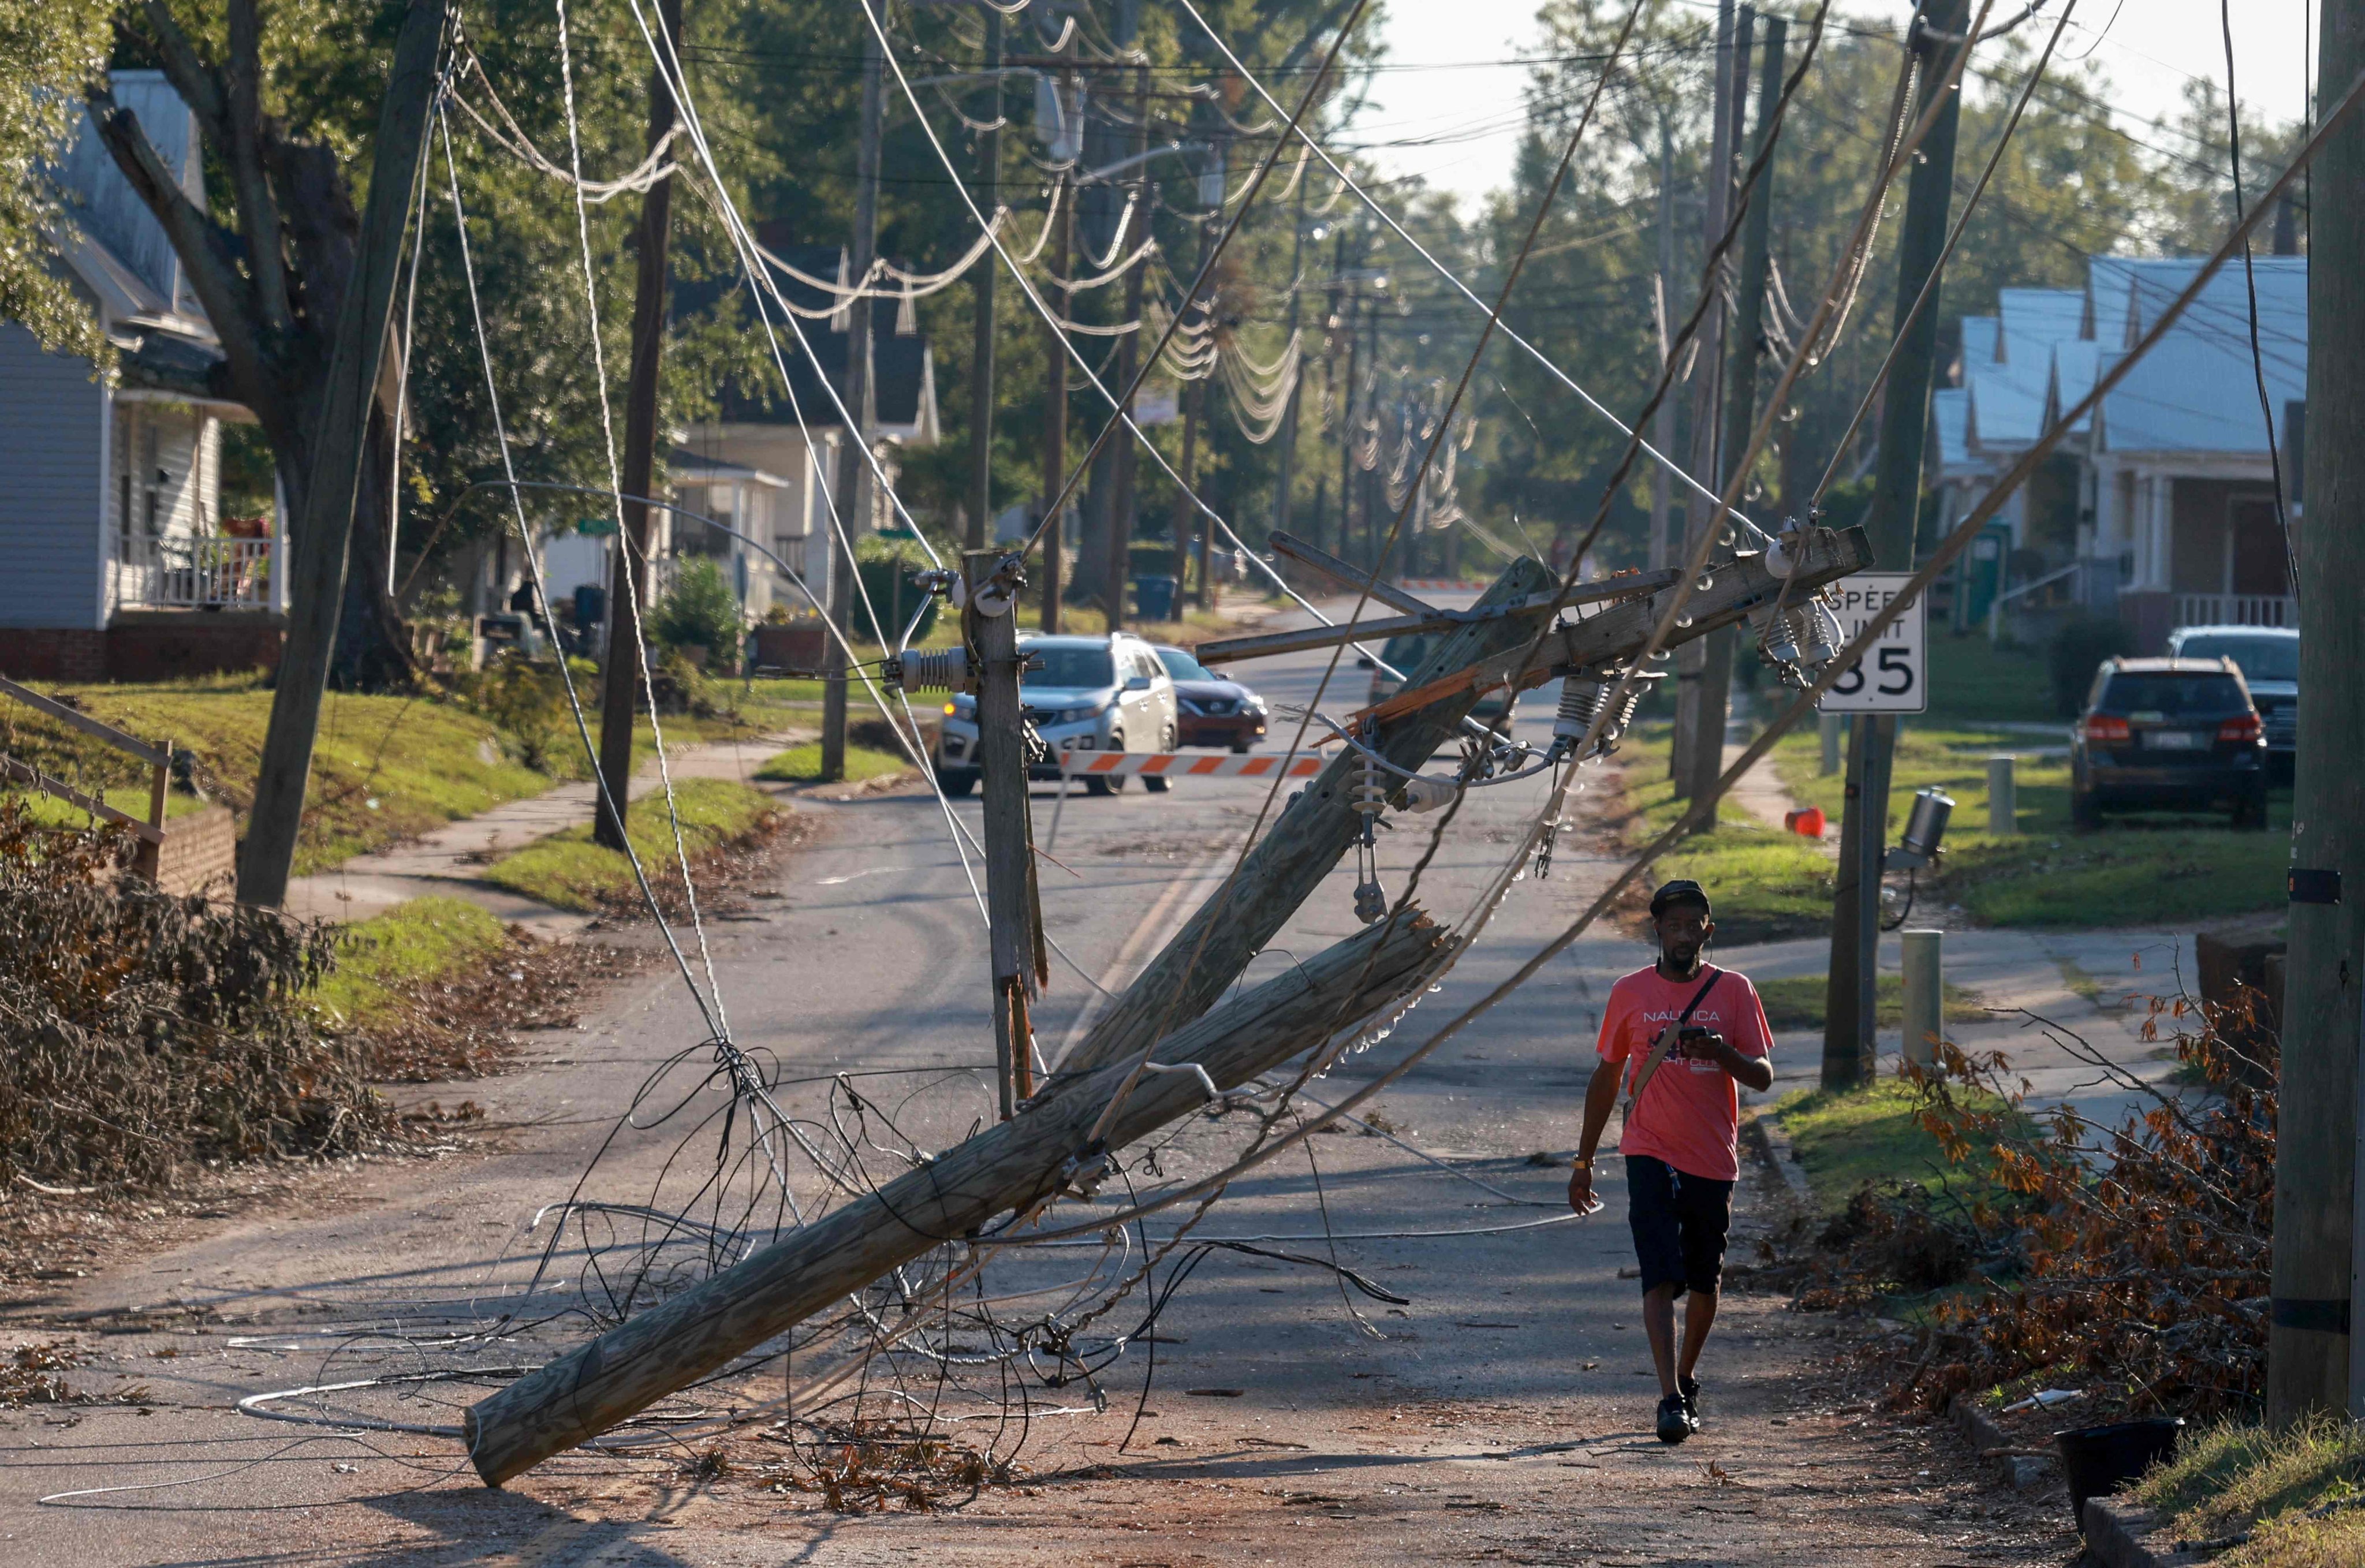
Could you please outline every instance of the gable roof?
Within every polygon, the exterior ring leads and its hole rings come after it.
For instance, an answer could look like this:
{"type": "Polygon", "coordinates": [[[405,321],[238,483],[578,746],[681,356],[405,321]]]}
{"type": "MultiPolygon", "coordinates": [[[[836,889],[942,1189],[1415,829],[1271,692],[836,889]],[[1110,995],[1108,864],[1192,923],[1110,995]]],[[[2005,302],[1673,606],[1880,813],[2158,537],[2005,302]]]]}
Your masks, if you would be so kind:
{"type": "MultiPolygon", "coordinates": [[[[2103,400],[2097,448],[2116,452],[2199,452],[2263,456],[2270,451],[2266,415],[2259,409],[2257,379],[2262,372],[2278,423],[2286,403],[2306,398],[2307,343],[2306,258],[2259,257],[2251,264],[2257,291],[2258,348],[2254,364],[2250,335],[2250,278],[2231,266],[2217,274],[2154,348],[2103,400]]],[[[2138,263],[2124,270],[2126,319],[2133,333],[2146,331],[2200,269],[2197,262],[2138,263]]],[[[2106,350],[2103,365],[2117,364],[2124,349],[2106,350]]]]}

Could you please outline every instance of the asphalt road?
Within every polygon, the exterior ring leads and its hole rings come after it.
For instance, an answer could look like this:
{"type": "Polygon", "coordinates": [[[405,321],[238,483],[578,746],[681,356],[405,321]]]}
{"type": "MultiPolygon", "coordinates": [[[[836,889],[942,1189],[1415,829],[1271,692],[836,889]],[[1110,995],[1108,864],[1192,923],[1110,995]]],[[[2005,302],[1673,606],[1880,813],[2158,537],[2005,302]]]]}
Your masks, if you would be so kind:
{"type": "MultiPolygon", "coordinates": [[[[1861,1563],[2059,1562],[2058,1529],[1977,1492],[1960,1461],[1875,1431],[1825,1372],[1837,1327],[1736,1292],[1708,1365],[1709,1429],[1677,1451],[1646,1438],[1655,1394],[1637,1316],[1621,1181],[1608,1161],[1604,1214],[1569,1222],[1561,1198],[1601,995],[1647,952],[1606,930],[1589,937],[1381,1099],[1396,1138],[1334,1135],[1237,1181],[1197,1232],[1347,1265],[1406,1305],[1351,1294],[1327,1267],[1216,1250],[1098,1385],[1027,1386],[1016,1480],[962,1506],[850,1515],[826,1508],[749,1428],[701,1471],[661,1427],[616,1450],[564,1455],[497,1494],[478,1487],[451,1437],[334,1425],[341,1418],[445,1427],[510,1364],[540,1361],[617,1288],[578,1245],[645,1235],[630,1204],[678,1211],[715,1161],[726,1099],[709,1082],[701,1018],[678,974],[654,969],[576,1032],[536,1036],[504,1078],[407,1093],[485,1106],[487,1128],[449,1156],[351,1167],[9,1314],[8,1342],[58,1337],[62,1318],[96,1356],[76,1386],[140,1392],[118,1404],[0,1411],[0,1561],[89,1568],[170,1563],[784,1563],[1288,1561],[1324,1551],[1375,1563],[1485,1556],[1529,1562],[1861,1563]],[[475,1369],[477,1382],[403,1383],[288,1401],[331,1424],[291,1426],[237,1413],[236,1401],[266,1390],[475,1369]],[[573,1197],[601,1204],[537,1275],[536,1211],[573,1197]]],[[[987,964],[981,920],[934,798],[908,789],[803,805],[821,831],[705,933],[717,988],[739,1045],[778,1069],[791,1114],[851,1126],[861,1092],[866,1175],[892,1174],[897,1148],[944,1148],[988,1115],[987,964]]],[[[1212,778],[1064,802],[1042,884],[1047,928],[1093,982],[1119,990],[1226,869],[1269,787],[1212,778]]],[[[1518,882],[1482,941],[1395,1030],[1313,1087],[1323,1101],[1345,1094],[1512,969],[1587,903],[1607,875],[1595,834],[1564,834],[1552,877],[1518,882]]],[[[1540,779],[1476,794],[1423,878],[1421,904],[1457,923],[1543,802],[1540,779]]],[[[1133,1180],[1148,1190],[1221,1170],[1251,1135],[1246,1112],[1190,1119],[1133,1180]]],[[[1355,931],[1352,861],[1332,874],[1248,975],[1250,983],[1355,931]]],[[[1053,1058],[1089,1020],[1100,991],[1063,964],[1037,1014],[1041,1047],[1053,1058]]],[[[1005,1456],[1021,1436],[1010,1402],[948,1399],[943,1431],[1005,1456]]],[[[1242,673],[1280,705],[1312,700],[1327,660],[1315,654],[1265,661],[1242,673]]],[[[1097,1246],[995,1264],[995,1291],[1052,1286],[1093,1265],[1097,1246]]],[[[1436,819],[1411,816],[1382,837],[1383,880],[1398,892],[1436,819]]],[[[689,1417],[781,1394],[778,1366],[677,1407],[689,1417]]],[[[1334,714],[1359,705],[1368,678],[1345,658],[1322,702],[1334,714]]],[[[1751,1184],[1735,1258],[1745,1256],[1777,1200],[1751,1184]]],[[[1548,733],[1547,696],[1521,704],[1521,733],[1548,733]]],[[[817,1201],[822,1183],[791,1156],[801,1202],[817,1201]]],[[[739,1195],[763,1188],[745,1162],[724,1171],[739,1195]]],[[[1187,1210],[1149,1222],[1155,1247],[1187,1210]]],[[[1138,1297],[1108,1319],[1133,1327],[1138,1297]]],[[[1055,801],[1037,789],[1038,833],[1055,801]]]]}

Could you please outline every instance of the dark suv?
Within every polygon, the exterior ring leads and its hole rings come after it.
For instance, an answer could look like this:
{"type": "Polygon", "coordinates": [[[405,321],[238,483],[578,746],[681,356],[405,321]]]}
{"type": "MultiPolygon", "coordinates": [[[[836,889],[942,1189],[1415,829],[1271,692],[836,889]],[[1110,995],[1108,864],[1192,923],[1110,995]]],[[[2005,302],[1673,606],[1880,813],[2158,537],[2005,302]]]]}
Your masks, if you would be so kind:
{"type": "Polygon", "coordinates": [[[2235,826],[2258,829],[2266,826],[2267,797],[2266,744],[2261,721],[2238,667],[2229,658],[2113,658],[2101,666],[2072,737],[2072,812],[2078,827],[2095,828],[2105,807],[2204,809],[2229,806],[2235,826]]]}

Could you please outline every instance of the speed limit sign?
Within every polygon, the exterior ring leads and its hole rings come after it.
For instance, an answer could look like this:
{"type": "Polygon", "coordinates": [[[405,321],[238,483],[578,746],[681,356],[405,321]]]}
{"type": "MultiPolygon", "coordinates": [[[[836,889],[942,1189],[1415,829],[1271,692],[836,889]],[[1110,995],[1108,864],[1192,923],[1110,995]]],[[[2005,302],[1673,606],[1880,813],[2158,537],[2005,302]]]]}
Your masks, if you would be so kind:
{"type": "MultiPolygon", "coordinates": [[[[1817,706],[1821,712],[1922,713],[1927,707],[1925,611],[1923,602],[1916,596],[1884,631],[1861,661],[1849,666],[1825,692],[1817,706]]],[[[1852,642],[1876,615],[1889,608],[1911,582],[1911,574],[1861,573],[1844,579],[1829,590],[1844,643],[1852,642]]]]}

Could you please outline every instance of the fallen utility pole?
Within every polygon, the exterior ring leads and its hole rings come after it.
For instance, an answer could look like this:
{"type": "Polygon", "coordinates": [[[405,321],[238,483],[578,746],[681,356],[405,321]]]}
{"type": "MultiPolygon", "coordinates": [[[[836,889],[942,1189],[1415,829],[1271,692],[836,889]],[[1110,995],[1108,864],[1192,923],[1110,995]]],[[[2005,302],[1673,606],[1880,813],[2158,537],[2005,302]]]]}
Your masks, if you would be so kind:
{"type": "MultiPolygon", "coordinates": [[[[1744,221],[1743,247],[1724,380],[1723,431],[1718,450],[1731,459],[1748,452],[1755,414],[1756,376],[1765,347],[1763,320],[1768,284],[1771,212],[1774,194],[1773,112],[1781,94],[1787,30],[1785,18],[1766,17],[1760,65],[1757,136],[1750,156],[1764,161],[1744,221]]],[[[1721,775],[1738,633],[1727,627],[1702,640],[1706,650],[1697,686],[1698,721],[1689,773],[1681,792],[1688,798],[1708,791],[1721,775]]],[[[1754,14],[1743,6],[1740,58],[1746,59],[1754,14]]],[[[1747,95],[1736,86],[1735,124],[1747,95]]],[[[1718,483],[1730,486],[1732,476],[1720,474],[1718,483]]]]}
{"type": "Polygon", "coordinates": [[[1048,980],[1048,955],[1042,937],[1029,806],[1029,751],[1039,747],[1026,723],[1020,689],[1022,657],[1017,647],[1018,589],[1023,584],[1019,557],[983,550],[964,555],[963,640],[974,660],[992,977],[1000,1114],[1006,1122],[1033,1092],[1031,1002],[1036,989],[1048,980]]]}
{"type": "MultiPolygon", "coordinates": [[[[661,357],[667,324],[671,173],[655,179],[644,192],[637,238],[636,274],[621,473],[620,527],[608,594],[608,633],[602,667],[599,770],[603,788],[595,793],[594,841],[611,849],[625,850],[636,700],[643,678],[641,620],[652,585],[650,508],[644,498],[652,495],[661,357]]],[[[651,68],[646,147],[654,158],[678,129],[678,109],[662,65],[651,68]]],[[[682,0],[658,0],[658,21],[667,53],[679,57],[682,0]]]]}
{"type": "MultiPolygon", "coordinates": [[[[1905,212],[1900,225],[1895,318],[1901,330],[1884,398],[1875,465],[1875,486],[1864,524],[1879,562],[1892,571],[1912,569],[1939,315],[1935,286],[1917,314],[1915,308],[1943,256],[1949,218],[1960,97],[1945,40],[1965,37],[1969,0],[1932,0],[1912,39],[1926,55],[1914,117],[1927,114],[1933,87],[1945,95],[1910,174],[1905,212]]],[[[1880,905],[1896,717],[1876,713],[1853,716],[1835,886],[1821,1083],[1842,1088],[1871,1078],[1877,1051],[1876,1004],[1880,905]]]]}
{"type": "MultiPolygon", "coordinates": [[[[412,0],[397,40],[377,129],[367,199],[336,325],[323,400],[307,431],[315,454],[294,529],[289,626],[276,678],[246,837],[239,853],[238,899],[246,903],[274,906],[283,903],[294,857],[342,606],[357,495],[389,327],[409,201],[427,151],[425,127],[447,15],[444,0],[412,0]]],[[[110,117],[109,130],[119,140],[129,133],[110,117]]]]}
{"type": "MultiPolygon", "coordinates": [[[[829,639],[826,655],[819,777],[824,782],[843,779],[846,772],[848,681],[845,638],[854,631],[852,607],[857,592],[854,547],[868,531],[869,519],[869,444],[875,406],[872,384],[871,274],[876,249],[883,106],[883,56],[877,30],[866,28],[856,183],[856,208],[849,267],[856,293],[846,300],[847,330],[843,397],[848,424],[838,454],[835,500],[838,527],[833,544],[829,613],[841,636],[829,639]]],[[[900,628],[881,627],[881,636],[892,637],[900,628]]],[[[877,0],[858,0],[868,9],[877,0]]]]}
{"type": "MultiPolygon", "coordinates": [[[[467,1410],[463,1428],[473,1464],[493,1486],[629,1417],[939,1245],[975,1238],[996,1215],[1025,1212],[1064,1191],[1088,1192],[1109,1170],[1105,1150],[1120,1148],[1206,1103],[1200,1073],[1188,1070],[1140,1075],[1096,1143],[1088,1135],[1133,1075],[1130,1060],[1105,1069],[811,1224],[493,1394],[467,1410]]],[[[1152,1058],[1162,1065],[1195,1064],[1218,1092],[1228,1092],[1317,1047],[1427,985],[1453,952],[1451,938],[1417,911],[1405,911],[1222,1004],[1166,1037],[1152,1058]]]]}

